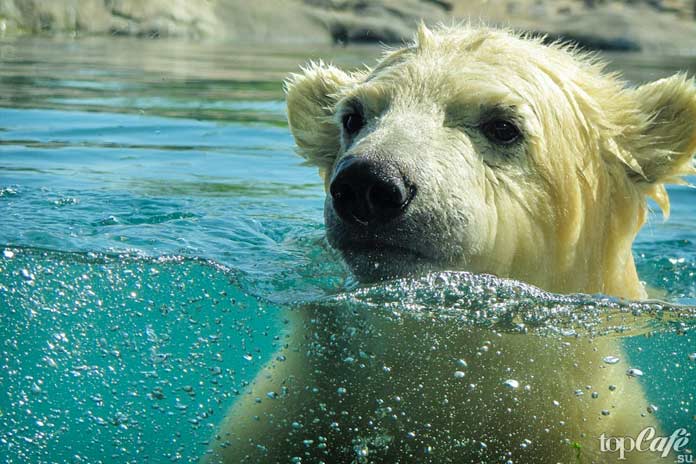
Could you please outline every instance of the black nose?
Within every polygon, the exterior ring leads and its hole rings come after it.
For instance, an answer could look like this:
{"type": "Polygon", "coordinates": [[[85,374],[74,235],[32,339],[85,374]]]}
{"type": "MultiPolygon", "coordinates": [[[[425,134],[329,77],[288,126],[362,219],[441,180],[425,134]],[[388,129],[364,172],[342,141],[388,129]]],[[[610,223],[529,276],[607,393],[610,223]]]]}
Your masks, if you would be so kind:
{"type": "Polygon", "coordinates": [[[330,186],[330,191],[334,209],[340,218],[344,221],[356,224],[366,225],[378,223],[385,223],[403,214],[415,193],[415,187],[407,182],[401,172],[394,164],[387,162],[347,156],[336,167],[330,186]]]}

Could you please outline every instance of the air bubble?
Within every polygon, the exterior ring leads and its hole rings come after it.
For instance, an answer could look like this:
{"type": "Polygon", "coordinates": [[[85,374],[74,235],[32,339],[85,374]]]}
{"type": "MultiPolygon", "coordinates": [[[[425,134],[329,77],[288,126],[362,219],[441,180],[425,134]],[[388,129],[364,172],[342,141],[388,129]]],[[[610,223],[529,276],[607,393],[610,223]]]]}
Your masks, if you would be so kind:
{"type": "Polygon", "coordinates": [[[24,268],[22,269],[21,269],[20,273],[23,278],[28,281],[32,281],[36,278],[34,276],[28,269],[24,268]]]}
{"type": "Polygon", "coordinates": [[[503,384],[507,387],[512,389],[516,389],[519,387],[519,383],[517,380],[511,379],[507,379],[503,384]]]}

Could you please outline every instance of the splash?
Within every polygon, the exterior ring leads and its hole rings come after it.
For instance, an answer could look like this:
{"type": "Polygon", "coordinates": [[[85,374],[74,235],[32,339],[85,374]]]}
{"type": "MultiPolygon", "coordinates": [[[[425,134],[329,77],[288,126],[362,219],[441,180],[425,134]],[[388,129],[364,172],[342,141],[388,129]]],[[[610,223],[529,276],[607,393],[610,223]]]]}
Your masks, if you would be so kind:
{"type": "Polygon", "coordinates": [[[480,275],[464,272],[437,272],[415,279],[400,279],[366,287],[359,287],[325,299],[320,303],[333,306],[337,305],[357,311],[385,311],[394,317],[437,318],[465,326],[487,327],[500,332],[571,336],[584,335],[637,335],[656,330],[686,331],[696,325],[696,307],[673,304],[656,300],[632,301],[599,295],[574,294],[564,295],[547,292],[528,284],[484,274],[480,275]]]}

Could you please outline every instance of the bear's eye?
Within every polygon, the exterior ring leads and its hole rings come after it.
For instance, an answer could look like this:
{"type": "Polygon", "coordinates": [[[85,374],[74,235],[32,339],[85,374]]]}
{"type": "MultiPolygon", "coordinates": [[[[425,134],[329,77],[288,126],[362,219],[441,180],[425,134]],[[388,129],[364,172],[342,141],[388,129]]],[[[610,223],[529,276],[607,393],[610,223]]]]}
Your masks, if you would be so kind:
{"type": "Polygon", "coordinates": [[[354,135],[358,133],[362,128],[364,124],[364,120],[362,114],[356,111],[353,111],[348,113],[343,116],[342,121],[343,126],[346,133],[350,135],[354,135]]]}
{"type": "Polygon", "coordinates": [[[520,138],[521,134],[518,128],[512,123],[506,120],[500,119],[494,119],[483,124],[481,127],[483,134],[490,140],[496,143],[506,145],[510,144],[516,141],[520,138]]]}

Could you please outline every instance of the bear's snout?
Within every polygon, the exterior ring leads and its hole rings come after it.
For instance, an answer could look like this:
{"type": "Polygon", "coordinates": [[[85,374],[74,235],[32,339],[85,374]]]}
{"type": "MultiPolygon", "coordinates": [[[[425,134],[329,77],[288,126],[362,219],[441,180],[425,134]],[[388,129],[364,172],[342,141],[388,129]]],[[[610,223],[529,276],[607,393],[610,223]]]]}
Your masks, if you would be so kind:
{"type": "Polygon", "coordinates": [[[365,226],[386,223],[402,215],[415,195],[416,191],[415,185],[410,183],[395,164],[387,161],[356,157],[348,155],[337,164],[329,187],[333,207],[336,213],[342,221],[355,225],[361,225],[365,226]]]}

